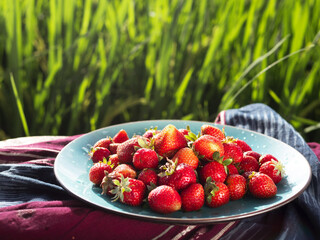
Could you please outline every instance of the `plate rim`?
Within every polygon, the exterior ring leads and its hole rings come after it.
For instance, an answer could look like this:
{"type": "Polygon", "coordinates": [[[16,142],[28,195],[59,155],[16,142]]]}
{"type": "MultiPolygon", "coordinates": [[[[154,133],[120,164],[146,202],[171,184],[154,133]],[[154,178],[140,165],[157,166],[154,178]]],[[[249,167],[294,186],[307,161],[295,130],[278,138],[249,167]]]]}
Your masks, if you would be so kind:
{"type": "Polygon", "coordinates": [[[199,224],[205,224],[222,223],[240,220],[258,215],[272,211],[285,205],[291,202],[301,195],[308,187],[310,185],[312,177],[312,172],[311,167],[309,163],[305,157],[296,149],[288,144],[280,140],[275,138],[256,131],[226,124],[220,124],[211,122],[203,121],[192,120],[170,119],[156,119],[154,120],[150,120],[134,121],[123,123],[116,124],[104,127],[85,133],[77,138],[73,140],[63,147],[59,152],[55,159],[54,166],[54,174],[57,180],[62,187],[72,196],[73,196],[89,205],[99,209],[120,215],[146,221],[159,222],[163,223],[178,224],[190,225],[199,224]],[[166,215],[161,216],[157,216],[143,215],[122,210],[112,209],[105,207],[90,201],[83,197],[76,194],[69,189],[60,178],[59,175],[56,162],[66,149],[76,141],[80,141],[85,138],[89,135],[94,135],[94,133],[100,132],[104,130],[109,128],[125,126],[132,125],[139,123],[149,123],[152,122],[172,122],[174,126],[174,122],[195,123],[208,124],[217,126],[226,127],[253,133],[264,137],[269,138],[273,141],[279,142],[286,145],[300,155],[306,164],[308,171],[308,178],[305,185],[296,193],[292,196],[281,202],[264,209],[248,212],[240,214],[233,216],[228,216],[219,218],[215,217],[211,218],[183,218],[169,217],[166,215]]]}

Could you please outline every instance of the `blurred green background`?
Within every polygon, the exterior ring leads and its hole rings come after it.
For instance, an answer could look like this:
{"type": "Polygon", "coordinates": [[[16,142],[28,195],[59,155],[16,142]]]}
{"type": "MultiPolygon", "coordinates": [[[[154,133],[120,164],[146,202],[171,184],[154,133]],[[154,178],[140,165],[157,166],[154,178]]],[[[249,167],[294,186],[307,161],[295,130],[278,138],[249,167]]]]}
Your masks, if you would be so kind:
{"type": "Polygon", "coordinates": [[[119,0],[115,1],[81,0],[1,0],[0,8],[0,139],[31,135],[69,135],[83,133],[116,123],[150,119],[185,119],[213,121],[220,110],[239,107],[256,102],[265,103],[277,111],[300,132],[307,141],[320,141],[320,0],[263,0],[259,1],[231,0],[200,1],[194,0],[163,0],[155,1],[119,0]]]}

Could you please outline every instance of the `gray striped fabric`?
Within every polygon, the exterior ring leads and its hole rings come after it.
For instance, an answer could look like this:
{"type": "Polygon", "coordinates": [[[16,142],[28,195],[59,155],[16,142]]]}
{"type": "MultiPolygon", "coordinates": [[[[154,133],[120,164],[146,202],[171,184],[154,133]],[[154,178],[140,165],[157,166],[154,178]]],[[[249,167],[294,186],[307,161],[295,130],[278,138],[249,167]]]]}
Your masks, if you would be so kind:
{"type": "Polygon", "coordinates": [[[312,151],[299,133],[275,111],[266,105],[257,103],[249,105],[239,109],[233,109],[222,112],[223,116],[220,115],[221,123],[259,132],[280,140],[286,143],[294,148],[304,155],[309,162],[312,169],[312,179],[310,185],[304,193],[292,202],[280,208],[269,213],[243,220],[226,235],[220,239],[315,239],[320,236],[320,164],[316,156],[312,151]]]}

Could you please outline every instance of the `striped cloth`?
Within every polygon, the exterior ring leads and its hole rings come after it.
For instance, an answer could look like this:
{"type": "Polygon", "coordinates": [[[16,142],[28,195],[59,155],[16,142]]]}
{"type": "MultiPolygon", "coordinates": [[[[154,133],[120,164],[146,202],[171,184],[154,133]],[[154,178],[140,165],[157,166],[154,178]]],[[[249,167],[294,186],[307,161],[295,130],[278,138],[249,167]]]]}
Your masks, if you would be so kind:
{"type": "Polygon", "coordinates": [[[53,171],[54,160],[59,151],[68,143],[79,136],[37,137],[24,138],[0,142],[0,239],[97,239],[102,237],[108,239],[175,239],[179,240],[188,239],[312,239],[319,235],[320,218],[319,213],[319,188],[317,181],[319,174],[319,163],[315,155],[297,132],[275,112],[267,106],[260,104],[253,104],[240,109],[229,110],[221,112],[216,120],[217,123],[227,124],[257,131],[279,139],[293,146],[306,156],[312,167],[313,176],[311,185],[299,198],[287,205],[271,212],[239,221],[210,225],[173,225],[148,222],[126,217],[97,209],[71,197],[59,184],[55,178],[53,171]]]}

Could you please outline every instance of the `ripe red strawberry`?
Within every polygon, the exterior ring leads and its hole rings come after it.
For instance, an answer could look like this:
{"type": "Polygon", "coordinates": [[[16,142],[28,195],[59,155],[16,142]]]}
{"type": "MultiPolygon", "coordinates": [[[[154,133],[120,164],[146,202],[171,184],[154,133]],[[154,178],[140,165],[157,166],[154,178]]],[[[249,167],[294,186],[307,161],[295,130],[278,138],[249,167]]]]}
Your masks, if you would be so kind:
{"type": "Polygon", "coordinates": [[[145,195],[146,189],[146,188],[145,184],[141,181],[136,179],[130,178],[124,178],[122,175],[119,181],[119,179],[112,180],[115,186],[111,191],[112,194],[114,194],[113,201],[117,201],[119,199],[122,203],[133,206],[138,206],[142,204],[145,195]]]}
{"type": "Polygon", "coordinates": [[[258,162],[259,160],[259,159],[261,156],[261,154],[257,152],[253,151],[247,151],[242,155],[246,156],[250,156],[254,157],[258,162]]]}
{"type": "Polygon", "coordinates": [[[206,182],[208,177],[211,177],[213,181],[222,182],[224,182],[227,176],[226,168],[225,167],[222,163],[216,161],[212,161],[214,162],[207,163],[204,167],[200,169],[200,179],[202,183],[204,183],[206,182]]]}
{"type": "Polygon", "coordinates": [[[272,179],[275,184],[279,183],[284,175],[284,168],[280,161],[271,160],[264,163],[260,166],[259,171],[261,173],[263,173],[267,175],[272,179]]]}
{"type": "Polygon", "coordinates": [[[112,143],[112,139],[109,137],[105,137],[107,138],[103,138],[98,141],[94,144],[93,148],[100,147],[107,148],[108,150],[111,143],[112,143]]]}
{"type": "MultiPolygon", "coordinates": [[[[135,147],[139,147],[139,138],[143,138],[141,136],[136,136],[120,144],[117,148],[117,153],[119,160],[120,163],[132,163],[133,157],[134,152],[135,154],[135,147]]],[[[149,141],[149,139],[144,138],[148,143],[149,141]]]]}
{"type": "Polygon", "coordinates": [[[133,163],[134,167],[138,170],[141,170],[145,168],[155,168],[158,166],[159,160],[157,153],[154,150],[145,148],[140,148],[134,153],[133,158],[133,163]]]}
{"type": "Polygon", "coordinates": [[[113,179],[120,179],[121,175],[125,178],[127,177],[132,178],[136,178],[137,174],[135,170],[131,165],[125,164],[121,164],[114,168],[112,172],[108,174],[109,177],[113,179]]]}
{"type": "Polygon", "coordinates": [[[228,170],[228,175],[237,174],[239,174],[238,170],[235,165],[231,164],[230,164],[227,166],[228,170]]]}
{"type": "Polygon", "coordinates": [[[178,164],[177,166],[177,163],[169,160],[166,165],[161,168],[166,170],[166,172],[161,173],[159,179],[159,184],[163,184],[168,185],[174,188],[179,191],[185,188],[191,184],[196,182],[197,180],[197,176],[194,169],[190,166],[184,163],[178,164]]]}
{"type": "Polygon", "coordinates": [[[264,154],[260,156],[259,160],[259,164],[261,165],[266,162],[271,161],[271,160],[278,161],[278,159],[272,155],[270,154],[264,154]]]}
{"type": "Polygon", "coordinates": [[[187,129],[177,129],[185,136],[189,134],[189,130],[187,129]]]}
{"type": "Polygon", "coordinates": [[[119,159],[117,154],[113,154],[109,156],[108,162],[110,162],[110,166],[111,165],[113,169],[119,165],[119,159]]]}
{"type": "Polygon", "coordinates": [[[255,197],[260,198],[270,198],[276,195],[277,191],[277,188],[275,184],[271,178],[267,175],[263,173],[255,172],[253,174],[249,176],[249,183],[248,185],[250,193],[255,197]]]}
{"type": "Polygon", "coordinates": [[[205,202],[207,206],[215,208],[223,205],[228,203],[230,198],[229,190],[227,186],[224,183],[220,182],[214,182],[209,177],[204,187],[205,195],[205,202]]]}
{"type": "Polygon", "coordinates": [[[111,143],[109,146],[110,153],[112,154],[116,154],[117,153],[117,149],[120,144],[121,143],[111,143]]]}
{"type": "Polygon", "coordinates": [[[121,130],[113,137],[112,141],[115,143],[122,143],[128,140],[129,138],[127,132],[123,129],[121,130]]]}
{"type": "Polygon", "coordinates": [[[153,138],[156,134],[160,132],[159,130],[155,129],[150,129],[146,131],[143,135],[143,137],[150,139],[153,138]]]}
{"type": "Polygon", "coordinates": [[[248,171],[241,174],[241,175],[245,177],[246,180],[249,180],[249,177],[255,172],[253,171],[248,171]]]}
{"type": "Polygon", "coordinates": [[[218,139],[210,135],[202,135],[194,141],[193,146],[193,147],[196,152],[198,152],[199,156],[203,156],[204,159],[209,161],[213,160],[213,154],[216,152],[218,152],[220,156],[223,156],[224,154],[224,148],[222,142],[218,139]]]}
{"type": "Polygon", "coordinates": [[[197,169],[199,163],[199,159],[198,158],[192,149],[188,147],[184,147],[186,148],[181,148],[174,156],[172,159],[173,162],[177,161],[178,164],[183,163],[187,164],[194,168],[195,169],[197,169]]]}
{"type": "Polygon", "coordinates": [[[109,165],[105,162],[99,162],[97,163],[96,163],[90,168],[89,173],[89,180],[93,183],[97,185],[100,185],[103,179],[106,175],[105,171],[108,173],[112,172],[112,169],[110,165],[109,165]]]}
{"type": "Polygon", "coordinates": [[[193,183],[183,190],[181,192],[180,197],[181,195],[182,207],[183,211],[187,211],[185,212],[192,211],[196,211],[200,209],[204,204],[204,189],[202,185],[198,183],[193,183]]]}
{"type": "Polygon", "coordinates": [[[234,175],[229,175],[226,180],[225,183],[229,189],[230,197],[231,200],[236,200],[240,199],[245,195],[246,191],[246,179],[242,175],[236,174],[232,174],[234,175]]]}
{"type": "Polygon", "coordinates": [[[139,174],[137,179],[138,179],[144,182],[146,186],[151,186],[151,184],[158,185],[158,176],[155,170],[150,168],[144,168],[139,174]]]}
{"type": "Polygon", "coordinates": [[[236,144],[232,142],[225,142],[223,143],[224,151],[224,160],[228,159],[232,159],[233,161],[233,163],[240,163],[242,161],[243,157],[243,152],[241,148],[236,144]]]}
{"type": "Polygon", "coordinates": [[[166,185],[162,185],[157,187],[150,192],[148,196],[148,201],[150,208],[154,211],[165,214],[174,212],[180,210],[182,205],[181,198],[179,194],[176,190],[171,187],[166,185]]]}
{"type": "Polygon", "coordinates": [[[201,131],[201,135],[210,135],[214,137],[215,137],[221,141],[225,139],[225,134],[217,127],[210,125],[205,125],[207,124],[203,125],[202,124],[200,131],[201,131]]]}
{"type": "Polygon", "coordinates": [[[252,151],[252,149],[244,140],[236,139],[235,138],[234,143],[236,143],[241,148],[243,152],[252,151]]]}
{"type": "Polygon", "coordinates": [[[107,148],[99,147],[94,147],[96,148],[91,148],[91,150],[89,154],[89,155],[94,163],[96,163],[100,161],[104,161],[103,160],[108,158],[110,154],[110,152],[107,148]]]}
{"type": "Polygon", "coordinates": [[[154,148],[155,150],[160,156],[165,157],[172,158],[177,151],[182,148],[187,147],[187,141],[184,135],[174,126],[170,124],[164,128],[161,132],[154,136],[154,148]]]}
{"type": "Polygon", "coordinates": [[[258,171],[259,169],[259,164],[258,162],[254,157],[250,156],[245,156],[241,162],[239,166],[239,169],[241,173],[251,171],[258,171]]]}

